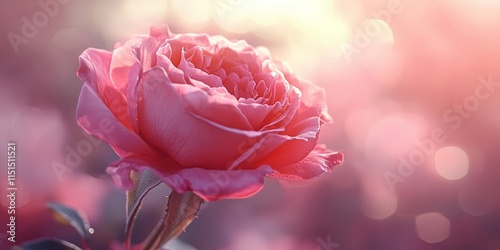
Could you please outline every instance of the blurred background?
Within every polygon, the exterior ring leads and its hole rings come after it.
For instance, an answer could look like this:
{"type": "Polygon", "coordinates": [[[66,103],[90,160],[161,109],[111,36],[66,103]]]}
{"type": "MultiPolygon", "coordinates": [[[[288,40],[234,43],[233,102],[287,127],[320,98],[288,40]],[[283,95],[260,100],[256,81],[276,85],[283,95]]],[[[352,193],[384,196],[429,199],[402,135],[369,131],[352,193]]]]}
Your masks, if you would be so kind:
{"type": "MultiPolygon", "coordinates": [[[[9,140],[17,143],[17,182],[16,243],[44,236],[57,237],[79,244],[77,232],[56,222],[45,206],[46,202],[55,201],[78,209],[87,215],[93,231],[90,240],[91,249],[120,248],[125,224],[125,196],[104,173],[105,166],[118,158],[108,146],[86,136],[76,123],[75,110],[82,82],[76,78],[77,58],[84,49],[93,47],[111,50],[115,42],[122,42],[136,34],[147,34],[152,24],[168,23],[173,32],[220,34],[232,39],[245,39],[250,45],[267,47],[274,58],[287,61],[297,74],[325,88],[330,112],[336,123],[324,127],[320,140],[330,148],[345,153],[345,163],[334,168],[333,172],[307,182],[287,182],[267,178],[265,188],[255,196],[242,200],[225,200],[204,205],[199,217],[169,248],[178,250],[313,250],[402,249],[406,250],[449,249],[500,250],[500,113],[500,2],[491,0],[466,1],[462,0],[209,0],[39,0],[34,1],[4,1],[0,10],[0,140],[4,148],[9,140]]],[[[169,189],[163,185],[148,195],[135,227],[133,243],[141,242],[163,214],[169,189]]],[[[0,170],[0,223],[7,224],[6,154],[0,155],[4,170],[0,170]]],[[[8,249],[7,227],[0,226],[0,249],[8,249]]]]}

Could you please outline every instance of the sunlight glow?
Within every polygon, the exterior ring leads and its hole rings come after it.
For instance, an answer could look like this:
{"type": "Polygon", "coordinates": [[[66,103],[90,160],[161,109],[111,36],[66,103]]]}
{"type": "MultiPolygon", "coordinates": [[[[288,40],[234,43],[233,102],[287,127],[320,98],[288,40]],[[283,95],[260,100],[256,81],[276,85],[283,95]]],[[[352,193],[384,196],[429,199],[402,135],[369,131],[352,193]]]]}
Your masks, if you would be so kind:
{"type": "Polygon", "coordinates": [[[128,19],[138,22],[151,21],[159,21],[163,19],[167,15],[168,5],[168,1],[158,0],[146,0],[142,1],[136,0],[126,0],[123,6],[123,10],[128,19]]]}

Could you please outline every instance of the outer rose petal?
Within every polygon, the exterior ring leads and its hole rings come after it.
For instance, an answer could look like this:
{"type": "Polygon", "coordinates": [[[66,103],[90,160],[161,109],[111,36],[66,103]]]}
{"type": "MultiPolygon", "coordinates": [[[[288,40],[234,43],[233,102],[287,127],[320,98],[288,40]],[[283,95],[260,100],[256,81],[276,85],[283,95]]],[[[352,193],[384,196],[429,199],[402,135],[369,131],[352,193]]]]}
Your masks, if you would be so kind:
{"type": "Polygon", "coordinates": [[[172,189],[179,193],[190,191],[196,194],[207,201],[214,201],[226,198],[246,198],[256,193],[262,189],[264,182],[264,177],[268,174],[275,172],[268,166],[264,165],[254,170],[236,170],[232,171],[222,170],[209,170],[198,168],[183,169],[182,171],[163,177],[164,182],[168,184],[172,189]]]}
{"type": "Polygon", "coordinates": [[[133,156],[124,158],[116,161],[110,164],[106,170],[107,173],[111,175],[117,187],[127,190],[133,189],[134,184],[130,177],[131,171],[133,170],[140,171],[146,169],[152,169],[159,176],[163,176],[170,173],[177,171],[183,168],[176,162],[169,158],[159,159],[160,158],[152,159],[147,159],[151,161],[149,162],[138,155],[133,156]],[[157,170],[159,165],[160,165],[166,169],[170,171],[160,172],[157,170]],[[159,164],[156,168],[151,165],[159,164]]]}
{"type": "Polygon", "coordinates": [[[117,89],[121,91],[125,98],[127,103],[127,109],[129,120],[134,131],[138,132],[137,117],[137,95],[136,91],[137,85],[143,71],[150,69],[156,65],[156,52],[162,43],[172,35],[167,27],[152,27],[149,36],[137,36],[127,41],[122,45],[117,47],[113,50],[112,55],[109,74],[112,82],[117,89]]]}
{"type": "Polygon", "coordinates": [[[134,185],[130,177],[131,170],[140,171],[144,169],[151,169],[171,188],[179,193],[192,192],[196,194],[207,201],[214,201],[226,198],[246,198],[256,193],[262,189],[266,175],[275,172],[268,166],[263,166],[254,170],[237,170],[233,171],[221,170],[209,170],[198,168],[181,169],[181,166],[172,161],[163,161],[165,169],[178,169],[168,173],[159,171],[158,168],[151,168],[147,162],[138,158],[125,158],[112,163],[108,168],[107,171],[112,177],[116,185],[120,188],[127,190],[131,189],[134,185]]]}
{"type": "Polygon", "coordinates": [[[315,149],[307,156],[301,161],[294,164],[277,168],[273,168],[278,172],[268,175],[273,177],[290,180],[297,180],[308,179],[319,176],[324,173],[330,172],[333,167],[342,163],[343,161],[343,155],[338,152],[334,152],[326,149],[325,145],[319,144],[321,145],[316,145],[315,149]]]}
{"type": "Polygon", "coordinates": [[[92,89],[114,115],[125,127],[130,128],[132,127],[129,120],[127,109],[127,103],[125,97],[121,91],[111,82],[110,75],[111,54],[109,51],[94,49],[91,48],[84,51],[79,58],[80,65],[76,75],[88,86],[92,89]]]}
{"type": "Polygon", "coordinates": [[[138,133],[137,116],[137,96],[136,89],[142,73],[156,65],[156,52],[165,39],[171,35],[169,30],[165,27],[156,28],[152,27],[150,32],[150,36],[137,36],[127,41],[123,45],[119,46],[113,50],[110,68],[110,77],[115,87],[120,90],[126,99],[129,118],[132,128],[138,133]]]}
{"type": "Polygon", "coordinates": [[[77,107],[77,122],[86,132],[106,142],[111,146],[120,157],[126,157],[132,154],[155,155],[156,153],[136,134],[128,129],[120,123],[93,90],[88,85],[84,85],[81,91],[77,107]]]}

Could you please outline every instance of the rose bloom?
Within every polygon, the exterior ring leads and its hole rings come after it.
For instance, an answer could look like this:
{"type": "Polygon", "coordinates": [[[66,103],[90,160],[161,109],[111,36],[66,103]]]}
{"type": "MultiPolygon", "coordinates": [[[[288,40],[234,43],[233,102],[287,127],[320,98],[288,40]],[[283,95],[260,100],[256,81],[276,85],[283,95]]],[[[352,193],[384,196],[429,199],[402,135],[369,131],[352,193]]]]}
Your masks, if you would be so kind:
{"type": "Polygon", "coordinates": [[[130,177],[131,170],[152,169],[160,179],[178,193],[190,191],[209,201],[225,198],[243,198],[254,194],[262,188],[265,175],[294,181],[308,179],[330,171],[333,166],[342,163],[342,154],[328,150],[324,145],[317,145],[318,136],[322,125],[332,121],[327,112],[324,89],[298,78],[281,62],[272,59],[266,49],[250,47],[245,41],[234,42],[220,36],[210,36],[203,34],[172,34],[167,27],[152,27],[149,35],[137,36],[109,51],[90,48],[83,52],[79,59],[80,63],[77,75],[84,82],[77,107],[77,119],[80,126],[88,133],[108,143],[121,158],[108,166],[107,172],[111,174],[118,186],[131,190],[134,185],[130,177]]]}

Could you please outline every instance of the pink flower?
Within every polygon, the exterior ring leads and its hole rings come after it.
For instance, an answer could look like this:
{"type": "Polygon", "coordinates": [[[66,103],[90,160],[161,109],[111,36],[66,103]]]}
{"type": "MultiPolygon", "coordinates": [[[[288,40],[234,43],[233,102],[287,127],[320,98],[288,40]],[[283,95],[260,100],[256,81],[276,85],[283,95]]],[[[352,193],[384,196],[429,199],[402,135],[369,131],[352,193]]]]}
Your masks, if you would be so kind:
{"type": "Polygon", "coordinates": [[[112,52],[91,48],[82,53],[77,75],[84,82],[77,109],[78,124],[88,133],[108,143],[121,158],[107,168],[118,185],[126,189],[134,187],[130,177],[130,170],[152,169],[168,185],[178,193],[192,191],[206,200],[217,200],[223,198],[243,198],[254,194],[262,188],[265,175],[292,180],[308,179],[330,171],[333,166],[342,162],[342,154],[326,149],[324,145],[317,145],[318,135],[322,125],[332,120],[327,111],[323,89],[298,78],[283,63],[272,60],[265,49],[255,49],[243,41],[233,42],[223,37],[193,34],[172,34],[167,27],[153,27],[149,36],[137,36],[116,47],[112,52]]]}

